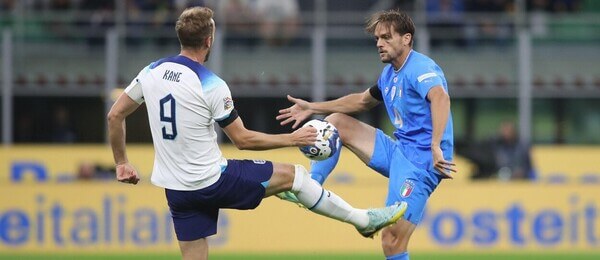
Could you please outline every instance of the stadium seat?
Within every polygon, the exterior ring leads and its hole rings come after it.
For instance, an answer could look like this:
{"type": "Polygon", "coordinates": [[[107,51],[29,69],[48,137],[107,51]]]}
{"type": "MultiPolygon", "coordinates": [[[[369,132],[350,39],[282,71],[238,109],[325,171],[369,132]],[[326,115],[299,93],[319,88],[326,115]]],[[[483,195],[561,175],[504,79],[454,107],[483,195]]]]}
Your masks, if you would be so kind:
{"type": "Polygon", "coordinates": [[[466,86],[466,82],[465,78],[461,75],[457,75],[452,83],[453,88],[454,87],[457,87],[462,88],[466,86]]]}
{"type": "Polygon", "coordinates": [[[346,85],[346,81],[345,80],[341,75],[337,74],[336,74],[331,81],[331,84],[337,87],[342,87],[346,85]]]}
{"type": "Polygon", "coordinates": [[[474,79],[473,80],[473,85],[479,88],[482,88],[486,87],[487,84],[485,78],[481,75],[476,75],[474,79]]]}
{"type": "Polygon", "coordinates": [[[67,77],[63,74],[58,74],[55,79],[55,83],[59,86],[64,87],[68,85],[69,81],[67,77]]]}
{"type": "Polygon", "coordinates": [[[539,89],[544,87],[545,83],[543,77],[539,75],[535,75],[534,79],[533,80],[533,84],[534,88],[539,89]]]}
{"type": "Polygon", "coordinates": [[[289,74],[287,80],[287,84],[291,86],[297,86],[301,84],[300,78],[295,74],[289,74]]]}
{"type": "Polygon", "coordinates": [[[495,79],[494,80],[494,84],[496,87],[503,88],[507,87],[509,85],[509,81],[505,76],[501,75],[496,75],[495,79]]]}
{"type": "Polygon", "coordinates": [[[243,85],[243,81],[239,74],[232,74],[234,75],[229,78],[230,79],[226,79],[230,88],[239,88],[243,85]]]}
{"type": "Polygon", "coordinates": [[[28,80],[26,76],[22,74],[19,74],[16,78],[15,80],[15,84],[18,86],[24,86],[28,84],[28,80]]]}
{"type": "Polygon", "coordinates": [[[354,79],[353,84],[358,87],[364,87],[367,83],[365,78],[364,75],[358,74],[354,77],[354,79]]]}
{"type": "Polygon", "coordinates": [[[246,80],[247,85],[251,86],[255,86],[259,85],[259,81],[258,77],[254,75],[250,75],[247,80],[247,82],[246,80]]]}
{"type": "Polygon", "coordinates": [[[39,73],[38,73],[36,77],[35,83],[40,87],[42,87],[48,84],[48,80],[45,74],[39,73]]]}
{"type": "Polygon", "coordinates": [[[103,85],[104,83],[104,77],[103,77],[100,75],[96,75],[95,74],[93,83],[97,85],[103,85]]]}
{"type": "Polygon", "coordinates": [[[560,89],[564,87],[565,87],[565,81],[563,77],[559,75],[555,75],[554,77],[553,84],[554,88],[560,89]]]}
{"type": "Polygon", "coordinates": [[[79,76],[78,74],[77,82],[76,80],[77,85],[81,87],[86,86],[89,82],[88,83],[88,79],[85,74],[80,74],[79,76]]]}
{"type": "Polygon", "coordinates": [[[581,75],[577,74],[579,75],[575,75],[573,83],[573,85],[577,87],[577,88],[581,88],[585,87],[587,83],[586,82],[585,78],[581,75]]]}

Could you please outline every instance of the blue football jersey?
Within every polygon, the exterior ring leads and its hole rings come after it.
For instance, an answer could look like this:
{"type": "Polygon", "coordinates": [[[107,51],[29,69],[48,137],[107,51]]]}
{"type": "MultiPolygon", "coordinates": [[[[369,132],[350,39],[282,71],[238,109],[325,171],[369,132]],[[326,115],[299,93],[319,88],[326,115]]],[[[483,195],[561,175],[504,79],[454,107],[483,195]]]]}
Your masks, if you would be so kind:
{"type": "MultiPolygon", "coordinates": [[[[387,65],[383,70],[378,83],[389,118],[396,129],[394,135],[400,142],[410,146],[416,146],[422,149],[429,149],[431,145],[432,129],[433,131],[430,104],[427,95],[431,88],[437,86],[442,86],[448,94],[447,82],[441,68],[430,58],[413,50],[409,54],[405,63],[397,72],[391,64],[387,65]]],[[[448,120],[441,142],[441,146],[444,152],[445,156],[452,156],[453,142],[453,128],[452,117],[450,113],[448,120]]]]}

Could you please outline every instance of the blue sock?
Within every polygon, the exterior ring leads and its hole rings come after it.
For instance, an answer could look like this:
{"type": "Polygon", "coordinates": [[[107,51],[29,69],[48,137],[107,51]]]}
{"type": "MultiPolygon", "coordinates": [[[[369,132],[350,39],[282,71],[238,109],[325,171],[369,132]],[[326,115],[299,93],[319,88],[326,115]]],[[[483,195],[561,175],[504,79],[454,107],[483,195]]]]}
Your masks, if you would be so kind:
{"type": "Polygon", "coordinates": [[[386,260],[409,260],[409,256],[408,252],[404,252],[402,253],[390,256],[386,256],[386,260]]]}
{"type": "Polygon", "coordinates": [[[338,163],[342,149],[337,149],[339,150],[329,158],[325,160],[321,161],[311,161],[311,167],[310,171],[311,177],[322,185],[338,163]]]}

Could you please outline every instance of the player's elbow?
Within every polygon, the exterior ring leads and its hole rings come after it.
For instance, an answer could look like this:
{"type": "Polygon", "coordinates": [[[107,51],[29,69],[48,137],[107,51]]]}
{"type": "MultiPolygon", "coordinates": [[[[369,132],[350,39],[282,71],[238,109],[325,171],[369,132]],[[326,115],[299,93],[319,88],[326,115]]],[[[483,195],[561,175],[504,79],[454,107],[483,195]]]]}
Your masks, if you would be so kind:
{"type": "Polygon", "coordinates": [[[248,150],[252,148],[252,146],[251,137],[246,135],[238,135],[240,136],[236,136],[236,138],[232,138],[231,140],[235,147],[240,150],[248,150]]]}
{"type": "Polygon", "coordinates": [[[247,150],[251,148],[249,142],[242,140],[236,140],[234,141],[232,140],[233,143],[237,149],[242,150],[247,150]]]}
{"type": "Polygon", "coordinates": [[[115,123],[119,122],[123,120],[123,114],[111,109],[107,115],[107,120],[109,124],[109,125],[115,123]]]}
{"type": "Polygon", "coordinates": [[[359,102],[356,103],[357,108],[358,112],[362,112],[367,111],[375,107],[378,103],[379,102],[375,99],[369,94],[367,95],[363,95],[359,102]]]}

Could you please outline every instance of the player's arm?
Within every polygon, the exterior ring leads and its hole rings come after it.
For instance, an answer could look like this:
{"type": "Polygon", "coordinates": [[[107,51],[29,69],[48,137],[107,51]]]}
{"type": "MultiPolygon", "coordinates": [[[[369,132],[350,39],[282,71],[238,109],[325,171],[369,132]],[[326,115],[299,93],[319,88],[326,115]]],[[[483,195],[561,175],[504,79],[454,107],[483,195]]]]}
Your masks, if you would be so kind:
{"type": "Polygon", "coordinates": [[[292,127],[295,128],[303,121],[307,119],[314,114],[324,114],[337,113],[352,114],[369,110],[379,104],[381,99],[376,98],[373,93],[375,89],[381,94],[377,86],[375,86],[361,93],[355,93],[344,96],[334,100],[322,102],[308,102],[304,100],[292,97],[288,95],[288,100],[295,104],[290,107],[279,111],[280,114],[275,118],[278,120],[282,120],[281,125],[287,124],[293,121],[295,121],[292,127]]]}
{"type": "Polygon", "coordinates": [[[317,134],[316,129],[309,127],[299,129],[289,134],[267,134],[247,129],[241,119],[234,110],[229,118],[218,122],[221,126],[223,130],[237,148],[241,150],[265,150],[291,146],[300,146],[311,145],[315,143],[317,134]]]}
{"type": "Polygon", "coordinates": [[[112,107],[107,116],[109,135],[109,140],[113,153],[114,159],[116,166],[117,177],[118,181],[135,184],[140,180],[135,170],[128,162],[125,145],[126,130],[125,119],[139,107],[139,104],[130,97],[126,93],[122,93],[112,107]]]}
{"type": "Polygon", "coordinates": [[[434,158],[434,167],[441,173],[451,178],[449,171],[455,172],[454,164],[445,160],[442,154],[440,145],[446,126],[450,112],[450,97],[441,85],[438,85],[431,88],[427,94],[427,98],[430,102],[430,108],[431,112],[433,133],[432,134],[431,147],[434,158]]]}

